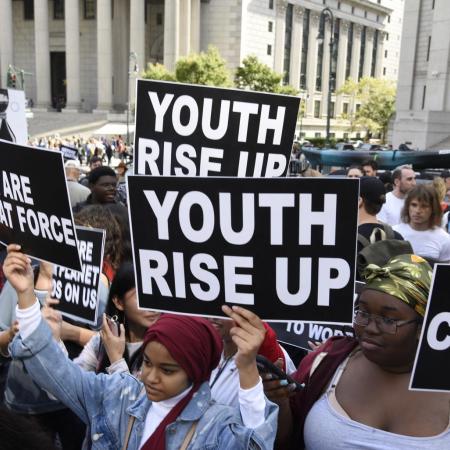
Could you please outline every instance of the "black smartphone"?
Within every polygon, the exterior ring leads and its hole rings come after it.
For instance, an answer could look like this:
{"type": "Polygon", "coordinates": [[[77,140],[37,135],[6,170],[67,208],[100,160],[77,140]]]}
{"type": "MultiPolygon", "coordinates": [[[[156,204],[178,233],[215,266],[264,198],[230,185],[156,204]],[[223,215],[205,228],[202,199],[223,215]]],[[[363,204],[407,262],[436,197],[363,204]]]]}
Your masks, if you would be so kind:
{"type": "Polygon", "coordinates": [[[276,366],[268,359],[261,355],[256,355],[256,361],[258,370],[262,373],[271,373],[274,377],[274,379],[283,380],[287,380],[288,384],[295,384],[296,387],[295,390],[296,391],[303,389],[304,385],[297,382],[291,377],[282,370],[276,366]]]}

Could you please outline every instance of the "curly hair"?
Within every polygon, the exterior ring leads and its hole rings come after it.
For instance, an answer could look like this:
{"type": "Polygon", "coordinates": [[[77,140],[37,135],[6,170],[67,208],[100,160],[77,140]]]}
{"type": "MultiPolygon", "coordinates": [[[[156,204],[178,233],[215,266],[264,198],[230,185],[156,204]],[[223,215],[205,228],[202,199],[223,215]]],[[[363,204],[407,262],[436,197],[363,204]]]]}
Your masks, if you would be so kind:
{"type": "Polygon", "coordinates": [[[104,251],[104,259],[110,263],[114,270],[117,270],[121,262],[123,253],[122,244],[122,235],[121,228],[116,218],[110,210],[101,205],[94,204],[84,208],[74,216],[75,223],[78,225],[95,228],[104,229],[106,232],[104,251]]]}

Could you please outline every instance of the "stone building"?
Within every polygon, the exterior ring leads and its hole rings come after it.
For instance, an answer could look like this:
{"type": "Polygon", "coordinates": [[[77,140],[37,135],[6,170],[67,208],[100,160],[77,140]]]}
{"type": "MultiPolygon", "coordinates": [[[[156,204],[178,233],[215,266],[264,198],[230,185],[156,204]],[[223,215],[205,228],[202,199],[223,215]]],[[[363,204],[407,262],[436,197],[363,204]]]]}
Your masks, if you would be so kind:
{"type": "Polygon", "coordinates": [[[133,103],[135,82],[134,66],[142,70],[148,62],[161,62],[172,70],[178,57],[204,50],[211,44],[217,47],[231,69],[236,68],[246,56],[253,54],[277,71],[285,73],[285,81],[300,90],[305,112],[297,131],[302,136],[324,136],[329,81],[329,51],[330,25],[326,23],[324,44],[317,41],[320,13],[326,5],[335,13],[332,94],[332,129],[337,137],[348,137],[348,122],[342,119],[342,114],[351,114],[358,106],[354,100],[333,94],[349,77],[357,79],[363,76],[396,77],[386,71],[393,65],[386,63],[385,44],[386,28],[396,2],[401,0],[362,0],[183,0],[0,0],[0,64],[1,84],[5,86],[7,69],[10,64],[25,71],[26,94],[38,109],[63,106],[65,110],[94,111],[125,111],[129,97],[133,103]]]}
{"type": "Polygon", "coordinates": [[[410,142],[413,148],[424,149],[450,149],[450,2],[446,0],[408,0],[405,5],[404,24],[400,62],[397,101],[397,110],[393,133],[393,143],[395,147],[404,142],[410,142]]]}

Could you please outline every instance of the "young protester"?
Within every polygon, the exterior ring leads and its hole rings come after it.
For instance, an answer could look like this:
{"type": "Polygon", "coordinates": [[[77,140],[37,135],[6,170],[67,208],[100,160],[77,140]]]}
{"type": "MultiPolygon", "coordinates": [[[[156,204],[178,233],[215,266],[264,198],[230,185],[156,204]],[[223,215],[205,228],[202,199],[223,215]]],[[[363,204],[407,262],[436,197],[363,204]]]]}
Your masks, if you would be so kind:
{"type": "MultiPolygon", "coordinates": [[[[10,347],[13,357],[23,361],[34,380],[42,387],[67,404],[89,427],[94,449],[119,448],[153,450],[173,450],[188,447],[192,450],[212,448],[219,449],[271,449],[273,445],[277,413],[277,406],[266,402],[255,360],[257,351],[264,339],[265,329],[259,318],[241,307],[223,307],[224,312],[237,324],[230,332],[238,348],[235,358],[240,380],[239,409],[211,403],[209,385],[210,372],[218,365],[222,348],[220,337],[208,321],[198,318],[165,314],[146,332],[143,344],[144,361],[142,371],[142,383],[128,374],[98,375],[83,370],[65,357],[54,340],[47,322],[43,321],[33,291],[33,279],[29,258],[20,252],[20,246],[11,243],[3,270],[19,297],[17,312],[20,331],[10,347]]],[[[57,320],[56,311],[53,320],[57,320]]]]}
{"type": "Polygon", "coordinates": [[[376,177],[377,175],[378,165],[376,161],[372,159],[364,160],[361,164],[361,166],[364,176],[372,177],[376,177]]]}
{"type": "Polygon", "coordinates": [[[438,195],[432,184],[420,184],[410,191],[405,201],[405,204],[401,213],[402,223],[393,227],[395,231],[399,232],[403,237],[411,243],[414,253],[423,257],[431,262],[450,262],[450,237],[441,227],[442,211],[438,195]]]}
{"type": "Polygon", "coordinates": [[[281,385],[278,381],[264,381],[266,394],[280,405],[278,442],[276,448],[286,450],[301,448],[316,450],[365,448],[389,450],[438,450],[450,447],[450,394],[410,391],[408,387],[429,292],[432,272],[428,263],[421,257],[414,255],[402,255],[393,258],[383,267],[372,264],[367,267],[365,275],[367,283],[358,300],[358,307],[354,316],[354,327],[356,338],[342,337],[331,338],[304,359],[294,377],[298,382],[305,383],[305,388],[299,392],[289,402],[290,389],[281,385]]]}
{"type": "Polygon", "coordinates": [[[346,173],[346,177],[349,178],[360,178],[363,176],[363,172],[361,167],[356,165],[351,165],[353,166],[349,167],[346,173]]]}

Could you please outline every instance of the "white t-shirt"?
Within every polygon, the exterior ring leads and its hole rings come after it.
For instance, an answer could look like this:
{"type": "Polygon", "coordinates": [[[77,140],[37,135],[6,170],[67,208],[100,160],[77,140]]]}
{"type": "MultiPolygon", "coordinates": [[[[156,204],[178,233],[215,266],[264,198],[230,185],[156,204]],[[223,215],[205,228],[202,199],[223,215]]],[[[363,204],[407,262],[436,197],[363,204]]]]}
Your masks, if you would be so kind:
{"type": "Polygon", "coordinates": [[[430,258],[436,261],[443,262],[450,262],[450,235],[441,228],[439,227],[423,231],[415,231],[409,224],[401,223],[401,224],[394,226],[393,229],[401,234],[405,239],[411,243],[414,253],[425,258],[430,258]]]}
{"type": "Polygon", "coordinates": [[[386,194],[386,201],[377,216],[377,219],[382,222],[386,223],[392,226],[396,225],[401,223],[401,211],[404,205],[405,199],[401,199],[395,196],[392,191],[386,194]]]}

